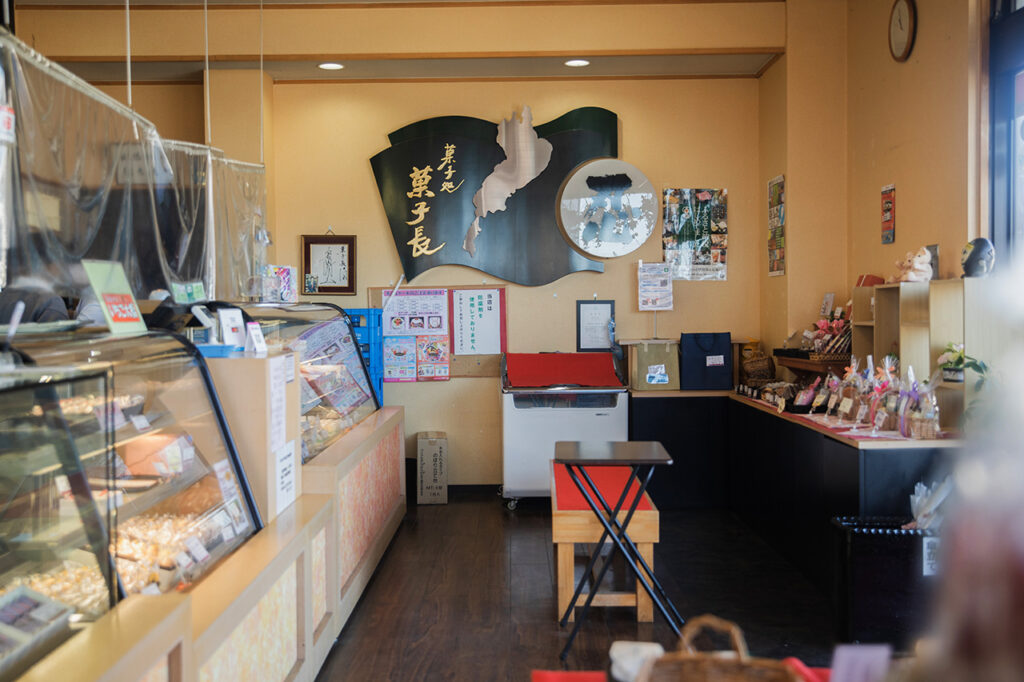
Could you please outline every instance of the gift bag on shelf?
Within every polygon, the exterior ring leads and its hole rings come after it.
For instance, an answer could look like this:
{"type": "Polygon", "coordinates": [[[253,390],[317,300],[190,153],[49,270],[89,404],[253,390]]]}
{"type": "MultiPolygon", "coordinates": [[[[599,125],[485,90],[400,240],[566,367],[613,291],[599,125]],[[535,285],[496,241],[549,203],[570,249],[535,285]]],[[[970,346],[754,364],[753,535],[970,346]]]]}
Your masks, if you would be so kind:
{"type": "Polygon", "coordinates": [[[728,390],[733,388],[731,336],[729,332],[715,332],[713,333],[682,333],[680,339],[680,389],[685,390],[728,390]]]}

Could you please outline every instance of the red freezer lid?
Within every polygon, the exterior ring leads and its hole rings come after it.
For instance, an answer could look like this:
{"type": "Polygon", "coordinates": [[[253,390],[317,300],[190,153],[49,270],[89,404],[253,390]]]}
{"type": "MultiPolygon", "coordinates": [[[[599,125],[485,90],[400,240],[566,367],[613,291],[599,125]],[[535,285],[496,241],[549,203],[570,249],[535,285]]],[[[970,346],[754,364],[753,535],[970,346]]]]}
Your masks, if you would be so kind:
{"type": "Polygon", "coordinates": [[[567,385],[585,387],[621,387],[622,385],[615,373],[612,353],[506,353],[506,374],[509,388],[543,387],[567,385]]]}

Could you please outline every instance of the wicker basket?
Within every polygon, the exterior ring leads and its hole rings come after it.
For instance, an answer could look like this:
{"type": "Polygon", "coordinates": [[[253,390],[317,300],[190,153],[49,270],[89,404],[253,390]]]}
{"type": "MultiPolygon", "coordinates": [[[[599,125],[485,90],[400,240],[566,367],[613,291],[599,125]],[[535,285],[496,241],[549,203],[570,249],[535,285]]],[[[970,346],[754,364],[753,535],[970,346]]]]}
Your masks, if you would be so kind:
{"type": "Polygon", "coordinates": [[[743,372],[742,383],[754,387],[758,387],[775,380],[775,369],[774,362],[771,356],[767,355],[760,351],[756,351],[749,357],[743,359],[741,364],[743,372]]]}
{"type": "Polygon", "coordinates": [[[736,624],[711,615],[702,615],[688,621],[681,633],[679,651],[669,653],[647,662],[637,675],[637,682],[800,682],[796,673],[780,661],[750,657],[742,632],[736,624]],[[732,641],[733,650],[732,654],[695,652],[692,645],[693,638],[705,627],[729,634],[732,641]]]}
{"type": "Polygon", "coordinates": [[[849,364],[851,357],[851,353],[822,353],[810,352],[808,360],[819,362],[840,363],[844,363],[849,364]]]}

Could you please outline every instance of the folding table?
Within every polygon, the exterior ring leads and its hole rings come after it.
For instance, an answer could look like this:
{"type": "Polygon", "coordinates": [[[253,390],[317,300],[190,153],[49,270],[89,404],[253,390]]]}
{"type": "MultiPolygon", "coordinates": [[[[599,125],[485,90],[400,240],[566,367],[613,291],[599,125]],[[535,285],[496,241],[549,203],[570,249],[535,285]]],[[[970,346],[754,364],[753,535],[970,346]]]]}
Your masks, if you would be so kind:
{"type": "MultiPolygon", "coordinates": [[[[611,539],[640,583],[678,637],[684,621],[647,563],[628,534],[628,526],[642,498],[656,466],[672,464],[672,459],[660,443],[651,441],[609,442],[603,441],[560,441],[555,444],[554,465],[565,465],[570,476],[605,530],[593,552],[560,624],[565,626],[600,555],[605,541],[611,539]],[[629,466],[631,473],[613,509],[593,481],[585,468],[598,466],[629,466]],[[625,505],[628,510],[620,523],[619,516],[625,505]],[[632,499],[626,502],[632,492],[632,499]]],[[[582,614],[577,620],[560,658],[565,660],[613,558],[610,554],[603,563],[584,604],[582,614]]]]}

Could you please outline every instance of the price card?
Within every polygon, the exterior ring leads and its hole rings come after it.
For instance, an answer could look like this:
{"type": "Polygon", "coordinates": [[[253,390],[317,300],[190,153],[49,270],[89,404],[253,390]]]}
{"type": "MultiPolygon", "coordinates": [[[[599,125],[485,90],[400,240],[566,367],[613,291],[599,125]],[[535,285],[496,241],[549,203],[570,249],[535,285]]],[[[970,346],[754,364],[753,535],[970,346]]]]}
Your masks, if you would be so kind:
{"type": "Polygon", "coordinates": [[[839,408],[839,413],[848,413],[852,407],[854,401],[849,397],[844,397],[840,403],[839,408]]]}
{"type": "Polygon", "coordinates": [[[784,412],[786,404],[786,400],[784,399],[780,399],[777,404],[777,412],[780,414],[784,412]]]}
{"type": "Polygon", "coordinates": [[[130,416],[131,423],[135,426],[137,431],[141,433],[149,431],[152,429],[151,424],[148,419],[144,414],[139,414],[130,416]]]}
{"type": "Polygon", "coordinates": [[[97,405],[93,410],[101,429],[105,429],[112,419],[113,429],[117,430],[128,424],[128,420],[125,417],[120,407],[116,403],[110,402],[103,405],[97,405]]]}
{"type": "Polygon", "coordinates": [[[160,595],[161,593],[158,585],[154,583],[148,583],[140,592],[141,594],[150,595],[160,595]]]}
{"type": "Polygon", "coordinates": [[[862,422],[867,415],[869,409],[867,404],[861,404],[858,409],[856,416],[856,422],[862,422]]]}
{"type": "Polygon", "coordinates": [[[247,333],[245,347],[246,352],[267,353],[267,345],[259,322],[246,322],[247,333]]]}
{"type": "Polygon", "coordinates": [[[71,490],[69,482],[65,475],[56,475],[54,478],[54,482],[59,494],[64,495],[70,493],[71,490]]]}
{"type": "Polygon", "coordinates": [[[184,543],[189,553],[199,564],[211,558],[205,547],[199,539],[194,536],[191,536],[185,539],[184,543]]]}
{"type": "Polygon", "coordinates": [[[238,489],[235,484],[235,479],[234,474],[231,469],[230,464],[227,460],[220,460],[214,464],[214,468],[223,499],[228,500],[234,500],[238,495],[238,489]]]}
{"type": "Polygon", "coordinates": [[[706,358],[706,366],[710,367],[723,366],[725,363],[723,355],[707,355],[706,358]]]}
{"type": "Polygon", "coordinates": [[[830,413],[834,409],[838,401],[839,395],[834,393],[830,395],[828,401],[828,405],[827,409],[830,413]]]}
{"type": "Polygon", "coordinates": [[[180,474],[183,470],[183,462],[182,453],[178,441],[176,441],[166,446],[163,452],[163,456],[166,462],[169,472],[175,474],[180,474]]]}
{"type": "Polygon", "coordinates": [[[65,611],[65,607],[56,603],[46,603],[34,609],[29,613],[32,617],[45,622],[49,622],[59,616],[65,611]]]}
{"type": "Polygon", "coordinates": [[[187,570],[193,566],[195,562],[192,559],[186,552],[178,552],[174,558],[176,563],[181,570],[187,570]]]}
{"type": "Polygon", "coordinates": [[[877,410],[874,421],[874,427],[877,429],[881,429],[885,422],[887,417],[887,413],[883,410],[877,410]]]}
{"type": "Polygon", "coordinates": [[[187,436],[180,436],[177,441],[178,446],[181,452],[182,462],[183,469],[189,469],[195,459],[195,449],[187,436]]]}
{"type": "Polygon", "coordinates": [[[825,401],[826,397],[824,393],[818,393],[812,402],[812,410],[820,407],[825,401]]]}
{"type": "Polygon", "coordinates": [[[224,543],[230,543],[236,536],[233,526],[230,523],[222,528],[221,533],[224,543]]]}

